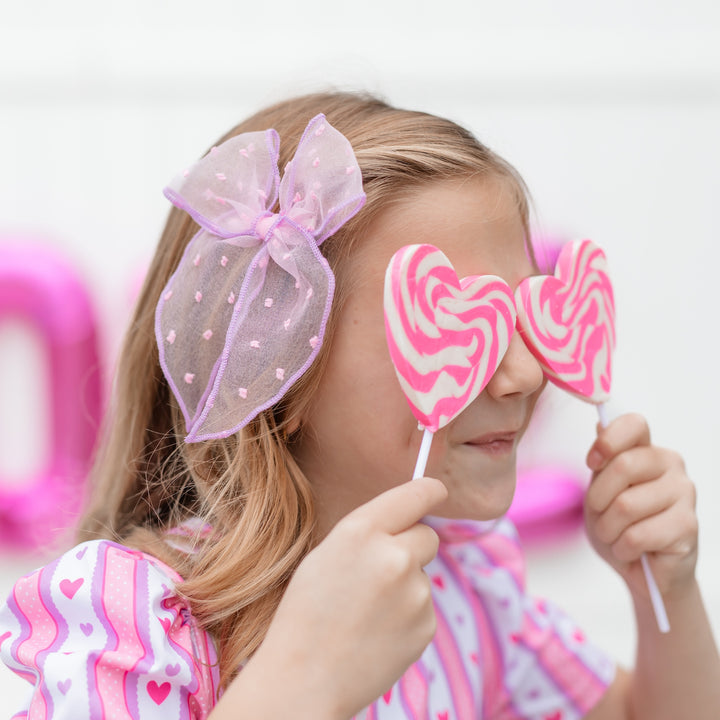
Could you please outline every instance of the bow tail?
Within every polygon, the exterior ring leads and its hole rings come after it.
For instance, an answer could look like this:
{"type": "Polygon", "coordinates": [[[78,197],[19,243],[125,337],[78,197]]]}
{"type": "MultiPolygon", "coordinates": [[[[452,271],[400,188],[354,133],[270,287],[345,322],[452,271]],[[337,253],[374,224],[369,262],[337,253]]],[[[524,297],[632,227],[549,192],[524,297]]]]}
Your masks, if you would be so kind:
{"type": "Polygon", "coordinates": [[[243,307],[234,317],[229,330],[211,391],[204,404],[204,408],[188,436],[188,441],[198,441],[228,436],[246,424],[260,412],[276,403],[308,368],[317,355],[321,346],[334,292],[334,275],[314,243],[305,242],[291,250],[297,275],[291,274],[266,254],[268,264],[251,273],[257,277],[246,278],[243,307]]]}
{"type": "Polygon", "coordinates": [[[243,279],[236,271],[237,267],[247,267],[258,252],[258,247],[247,247],[232,241],[219,241],[216,236],[201,229],[188,245],[177,269],[162,292],[157,308],[155,329],[161,367],[183,413],[189,431],[196,422],[208,401],[219,370],[228,327],[242,306],[241,300],[243,279]]]}

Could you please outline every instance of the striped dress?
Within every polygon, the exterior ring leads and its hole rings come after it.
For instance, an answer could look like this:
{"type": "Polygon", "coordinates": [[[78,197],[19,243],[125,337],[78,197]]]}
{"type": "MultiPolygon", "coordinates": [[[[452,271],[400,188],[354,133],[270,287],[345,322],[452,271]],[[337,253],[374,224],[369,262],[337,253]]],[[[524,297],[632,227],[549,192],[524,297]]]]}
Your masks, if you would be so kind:
{"type": "MultiPolygon", "coordinates": [[[[196,623],[189,609],[174,591],[178,574],[152,557],[105,540],[85,543],[17,582],[0,613],[0,654],[6,665],[30,682],[27,702],[12,718],[35,720],[98,720],[102,719],[205,720],[218,696],[218,673],[214,641],[196,623]]],[[[433,586],[438,628],[432,643],[391,689],[360,714],[356,720],[573,720],[582,717],[600,698],[614,676],[614,663],[585,638],[571,620],[549,603],[525,595],[523,558],[513,526],[503,519],[488,532],[482,523],[427,520],[442,536],[438,556],[426,569],[433,586]]]]}

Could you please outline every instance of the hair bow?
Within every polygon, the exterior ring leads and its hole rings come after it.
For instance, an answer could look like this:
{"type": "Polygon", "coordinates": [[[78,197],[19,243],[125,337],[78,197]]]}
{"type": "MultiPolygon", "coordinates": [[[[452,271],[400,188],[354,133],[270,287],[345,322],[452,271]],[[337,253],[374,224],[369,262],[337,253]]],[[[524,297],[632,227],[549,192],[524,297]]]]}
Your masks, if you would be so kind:
{"type": "Polygon", "coordinates": [[[186,419],[187,442],[226,437],[240,429],[260,412],[278,401],[312,364],[321,346],[334,292],[334,274],[317,247],[360,210],[365,201],[360,170],[349,141],[319,114],[309,123],[281,181],[278,168],[279,135],[273,130],[243,134],[230,139],[212,150],[164,190],[171,203],[188,212],[201,227],[187,247],[177,269],[162,292],[156,311],[156,333],[161,367],[186,419]],[[271,211],[279,196],[279,213],[271,211]]]}

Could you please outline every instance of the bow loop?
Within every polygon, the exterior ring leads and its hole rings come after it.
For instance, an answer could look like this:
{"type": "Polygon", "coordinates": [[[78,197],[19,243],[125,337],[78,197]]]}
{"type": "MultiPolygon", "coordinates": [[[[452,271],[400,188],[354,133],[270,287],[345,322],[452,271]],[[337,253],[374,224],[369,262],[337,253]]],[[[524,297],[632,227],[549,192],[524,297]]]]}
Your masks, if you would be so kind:
{"type": "Polygon", "coordinates": [[[251,234],[258,217],[263,215],[276,203],[279,181],[277,163],[279,151],[279,137],[273,129],[262,132],[248,133],[236,136],[213,148],[201,159],[174,179],[164,192],[166,196],[173,204],[187,212],[204,229],[221,238],[227,238],[251,234]]]}
{"type": "Polygon", "coordinates": [[[161,294],[156,313],[156,333],[161,367],[184,415],[188,431],[186,442],[227,437],[279,400],[312,364],[321,346],[334,292],[334,275],[317,246],[359,210],[365,201],[360,171],[348,141],[320,115],[310,122],[281,183],[277,167],[279,140],[274,130],[237,136],[215,148],[165,190],[167,198],[191,215],[201,228],[189,244],[178,267],[161,294]],[[280,193],[280,213],[271,212],[280,193]]]}
{"type": "Polygon", "coordinates": [[[364,201],[361,174],[350,143],[343,135],[329,124],[322,114],[310,121],[301,139],[294,157],[287,165],[280,185],[279,197],[281,213],[285,214],[296,223],[313,235],[318,245],[330,236],[359,210],[364,201]]]}

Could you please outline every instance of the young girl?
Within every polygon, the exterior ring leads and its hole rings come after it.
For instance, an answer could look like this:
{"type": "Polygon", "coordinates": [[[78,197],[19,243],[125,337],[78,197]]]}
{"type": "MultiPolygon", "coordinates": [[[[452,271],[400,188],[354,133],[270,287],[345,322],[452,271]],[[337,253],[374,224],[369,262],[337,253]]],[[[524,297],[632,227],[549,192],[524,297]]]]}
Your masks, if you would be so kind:
{"type": "Polygon", "coordinates": [[[720,664],[694,574],[698,542],[693,488],[677,455],[653,445],[644,419],[625,415],[601,430],[586,459],[594,477],[586,499],[586,526],[594,547],[626,580],[636,609],[638,649],[633,673],[616,667],[558,608],[525,595],[521,549],[509,522],[479,523],[504,516],[515,490],[516,450],[545,382],[540,367],[517,332],[488,386],[459,416],[435,434],[425,478],[409,480],[422,435],[405,401],[388,354],[383,319],[383,278],[390,256],[406,243],[433,243],[449,257],[460,276],[494,273],[514,287],[533,270],[525,187],[513,169],[456,124],[434,116],[396,109],[372,98],[343,93],[313,95],[277,104],[236,127],[166,192],[174,204],[122,349],[112,415],[95,470],[92,502],[80,528],[81,545],[17,583],[0,615],[0,648],[4,661],[33,684],[28,703],[15,718],[292,718],[573,719],[710,720],[720,713],[720,664]],[[639,560],[647,552],[673,627],[668,635],[658,633],[639,560]],[[277,142],[283,181],[275,204],[277,142]]]}

